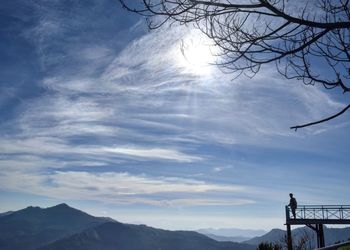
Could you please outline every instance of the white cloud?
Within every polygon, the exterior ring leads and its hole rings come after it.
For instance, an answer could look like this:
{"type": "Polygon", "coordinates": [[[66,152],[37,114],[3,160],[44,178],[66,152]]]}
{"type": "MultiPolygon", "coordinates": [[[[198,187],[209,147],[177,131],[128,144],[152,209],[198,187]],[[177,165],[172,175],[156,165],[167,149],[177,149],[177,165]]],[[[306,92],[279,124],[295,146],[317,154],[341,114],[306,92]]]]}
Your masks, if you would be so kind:
{"type": "MultiPolygon", "coordinates": [[[[106,159],[118,157],[125,158],[125,157],[137,160],[164,160],[182,162],[192,162],[202,160],[204,159],[201,157],[187,154],[175,149],[143,147],[130,147],[132,146],[124,147],[109,147],[94,145],[76,145],[68,143],[64,140],[48,137],[34,137],[36,138],[14,139],[0,139],[1,144],[0,149],[3,154],[21,154],[34,157],[28,157],[27,164],[30,164],[30,160],[34,160],[35,163],[38,156],[44,157],[73,156],[77,159],[88,159],[91,157],[102,157],[106,159]]],[[[17,158],[18,164],[21,164],[22,158],[17,158]]],[[[13,162],[16,161],[14,156],[13,162]]]]}
{"type": "Polygon", "coordinates": [[[199,181],[188,179],[175,178],[165,177],[153,178],[145,176],[136,176],[125,173],[117,173],[111,172],[96,174],[84,172],[56,172],[52,177],[52,184],[59,186],[63,186],[75,189],[76,188],[84,188],[94,186],[97,190],[112,191],[115,195],[144,194],[169,193],[202,193],[211,191],[234,192],[241,191],[244,189],[239,186],[235,186],[211,184],[206,183],[203,181],[199,181]]]}
{"type": "Polygon", "coordinates": [[[231,166],[217,166],[213,168],[213,171],[216,172],[221,172],[227,169],[231,169],[233,167],[231,166]]]}
{"type": "Polygon", "coordinates": [[[0,187],[5,190],[18,191],[43,195],[50,197],[62,199],[92,200],[114,204],[140,204],[176,206],[218,205],[241,205],[254,203],[253,200],[237,198],[232,198],[232,194],[245,192],[245,187],[236,185],[227,185],[210,183],[190,179],[163,177],[152,177],[144,175],[133,175],[126,173],[111,172],[95,173],[71,171],[65,172],[59,171],[45,174],[21,171],[11,171],[0,176],[0,187]],[[230,194],[231,198],[221,197],[225,193],[230,194]],[[187,193],[192,198],[185,198],[187,193]],[[221,196],[216,196],[218,191],[221,196]]]}
{"type": "Polygon", "coordinates": [[[152,159],[156,159],[173,160],[181,162],[190,162],[202,160],[202,158],[201,157],[193,156],[171,149],[151,148],[136,148],[126,147],[122,148],[121,147],[117,148],[103,148],[102,150],[107,152],[124,155],[138,157],[148,159],[146,158],[152,159]]]}

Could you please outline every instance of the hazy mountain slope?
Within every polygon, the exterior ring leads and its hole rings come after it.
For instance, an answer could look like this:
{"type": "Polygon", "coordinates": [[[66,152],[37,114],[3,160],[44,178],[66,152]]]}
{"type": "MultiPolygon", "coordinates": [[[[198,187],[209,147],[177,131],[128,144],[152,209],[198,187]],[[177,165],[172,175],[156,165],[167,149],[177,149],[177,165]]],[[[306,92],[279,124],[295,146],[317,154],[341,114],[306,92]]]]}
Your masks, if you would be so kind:
{"type": "Polygon", "coordinates": [[[10,214],[14,212],[12,211],[7,211],[9,212],[0,213],[0,217],[2,217],[10,214]]]}
{"type": "Polygon", "coordinates": [[[30,207],[17,211],[5,216],[0,217],[0,249],[5,250],[23,250],[21,249],[29,250],[34,249],[40,246],[54,241],[58,239],[75,233],[96,225],[106,222],[106,219],[91,216],[79,210],[70,207],[65,204],[61,204],[56,206],[44,209],[37,207],[30,207]]]}
{"type": "Polygon", "coordinates": [[[208,234],[202,233],[203,234],[207,236],[212,239],[216,240],[217,241],[224,241],[239,242],[243,242],[248,240],[251,238],[236,236],[230,237],[226,236],[222,236],[213,234],[206,233],[208,234]]]}
{"type": "Polygon", "coordinates": [[[220,241],[242,242],[244,242],[254,237],[260,236],[266,234],[266,231],[262,230],[245,229],[233,228],[220,228],[216,229],[210,228],[206,228],[197,230],[196,231],[209,237],[215,240],[220,241]]]}
{"type": "MultiPolygon", "coordinates": [[[[324,230],[325,240],[325,244],[328,245],[334,244],[336,242],[348,240],[350,237],[350,227],[344,228],[329,228],[325,227],[324,230]]],[[[253,245],[257,245],[263,242],[283,242],[284,235],[286,234],[286,231],[279,229],[274,229],[266,234],[260,237],[256,237],[244,242],[253,245]]],[[[307,227],[296,228],[296,229],[292,230],[293,241],[296,242],[303,236],[308,235],[308,237],[311,242],[311,246],[316,246],[316,233],[311,229],[307,227]]]]}
{"type": "Polygon", "coordinates": [[[115,222],[109,222],[87,230],[83,232],[64,239],[59,240],[47,246],[41,248],[40,250],[110,250],[114,249],[127,250],[152,250],[156,249],[169,250],[224,250],[228,249],[243,250],[255,250],[255,247],[247,244],[228,242],[218,242],[196,232],[184,231],[170,231],[152,228],[142,225],[132,225],[115,222]]]}
{"type": "Polygon", "coordinates": [[[348,228],[326,228],[324,232],[325,234],[326,245],[327,244],[332,244],[336,242],[350,240],[350,227],[346,227],[348,228]]]}
{"type": "Polygon", "coordinates": [[[204,229],[195,230],[198,232],[204,234],[210,234],[218,236],[233,237],[241,237],[251,239],[251,238],[261,236],[267,233],[266,231],[262,230],[249,229],[229,228],[216,228],[218,229],[210,228],[202,228],[204,229]]]}
{"type": "Polygon", "coordinates": [[[280,242],[281,238],[282,240],[286,232],[284,230],[278,229],[272,229],[271,231],[259,237],[255,237],[251,239],[244,242],[245,243],[254,245],[258,245],[263,242],[280,242]]]}

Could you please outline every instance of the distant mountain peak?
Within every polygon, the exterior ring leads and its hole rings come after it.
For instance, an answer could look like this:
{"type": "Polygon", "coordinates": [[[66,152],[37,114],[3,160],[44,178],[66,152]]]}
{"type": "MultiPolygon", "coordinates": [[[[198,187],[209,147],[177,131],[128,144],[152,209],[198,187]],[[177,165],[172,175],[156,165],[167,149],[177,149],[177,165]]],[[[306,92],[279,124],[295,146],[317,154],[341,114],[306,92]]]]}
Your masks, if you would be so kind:
{"type": "Polygon", "coordinates": [[[69,207],[66,203],[61,203],[55,206],[69,207]]]}
{"type": "Polygon", "coordinates": [[[71,235],[84,230],[104,223],[108,221],[107,219],[92,216],[80,210],[71,207],[64,203],[46,208],[35,207],[31,206],[21,210],[13,212],[7,216],[0,216],[0,248],[4,250],[10,250],[14,249],[19,250],[32,250],[36,249],[40,246],[71,235]]]}
{"type": "Polygon", "coordinates": [[[284,230],[276,228],[275,228],[271,230],[270,233],[279,232],[284,232],[284,230]]]}
{"type": "Polygon", "coordinates": [[[24,209],[33,210],[43,210],[47,209],[62,208],[68,208],[75,209],[71,207],[65,203],[60,203],[62,204],[58,204],[50,207],[44,208],[42,208],[38,206],[29,206],[24,209]]]}
{"type": "Polygon", "coordinates": [[[45,210],[49,212],[50,211],[56,211],[56,212],[60,211],[65,213],[69,212],[78,213],[86,214],[86,213],[78,209],[71,207],[65,203],[63,203],[44,209],[45,210]]]}
{"type": "Polygon", "coordinates": [[[65,203],[61,203],[61,204],[56,205],[49,208],[68,208],[75,209],[71,207],[65,203]]]}
{"type": "Polygon", "coordinates": [[[42,209],[40,207],[36,206],[29,206],[25,209],[35,209],[37,210],[42,209]]]}

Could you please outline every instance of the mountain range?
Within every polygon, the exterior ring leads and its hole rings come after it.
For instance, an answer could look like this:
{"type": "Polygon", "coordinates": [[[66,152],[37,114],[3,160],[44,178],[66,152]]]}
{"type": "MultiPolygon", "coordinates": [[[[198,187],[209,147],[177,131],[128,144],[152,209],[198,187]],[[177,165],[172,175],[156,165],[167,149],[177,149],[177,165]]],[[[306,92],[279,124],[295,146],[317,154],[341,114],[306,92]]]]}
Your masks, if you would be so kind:
{"type": "Polygon", "coordinates": [[[202,249],[207,250],[227,250],[231,249],[242,250],[255,250],[254,246],[245,243],[225,242],[219,242],[197,232],[187,231],[173,231],[158,229],[142,225],[136,225],[120,223],[109,218],[95,217],[76,209],[72,208],[65,204],[61,204],[50,208],[30,207],[0,216],[0,249],[3,250],[53,250],[57,249],[64,250],[110,250],[114,249],[129,250],[148,250],[161,249],[171,250],[175,249],[192,250],[202,249]]]}
{"type": "MultiPolygon", "coordinates": [[[[253,250],[262,242],[282,243],[286,232],[280,229],[274,229],[267,233],[238,243],[233,241],[241,241],[250,233],[254,235],[263,233],[258,230],[239,231],[241,229],[202,229],[198,232],[190,231],[172,231],[154,228],[143,225],[137,225],[121,223],[110,218],[100,217],[95,217],[64,204],[59,205],[47,208],[34,207],[30,206],[22,210],[0,213],[0,250],[7,250],[111,250],[115,249],[122,250],[152,250],[156,249],[169,250],[181,249],[186,250],[253,250]],[[237,236],[245,233],[245,237],[237,236]],[[213,233],[221,234],[225,235],[217,235],[213,233]]],[[[324,227],[326,245],[350,239],[350,228],[330,228],[324,227]]],[[[294,242],[298,242],[301,238],[307,236],[309,240],[308,244],[309,248],[315,247],[315,234],[308,226],[292,230],[294,242]]]]}
{"type": "Polygon", "coordinates": [[[42,250],[59,250],[63,249],[68,250],[82,249],[87,250],[102,249],[106,250],[121,249],[135,249],[152,250],[156,249],[179,250],[177,249],[190,250],[202,249],[211,250],[227,250],[231,249],[250,250],[256,249],[252,245],[230,242],[219,242],[196,232],[186,231],[171,231],[152,228],[144,225],[132,225],[115,222],[109,222],[87,230],[64,239],[59,240],[39,249],[42,250]]]}

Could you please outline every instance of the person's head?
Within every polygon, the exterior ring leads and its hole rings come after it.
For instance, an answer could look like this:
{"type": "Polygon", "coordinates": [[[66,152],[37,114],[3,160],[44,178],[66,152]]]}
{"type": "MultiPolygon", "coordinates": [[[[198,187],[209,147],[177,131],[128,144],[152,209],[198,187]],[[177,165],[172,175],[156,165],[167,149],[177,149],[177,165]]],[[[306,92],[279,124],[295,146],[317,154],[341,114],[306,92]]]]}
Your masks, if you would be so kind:
{"type": "Polygon", "coordinates": [[[289,194],[290,198],[293,198],[293,193],[291,193],[289,194]]]}

